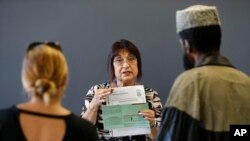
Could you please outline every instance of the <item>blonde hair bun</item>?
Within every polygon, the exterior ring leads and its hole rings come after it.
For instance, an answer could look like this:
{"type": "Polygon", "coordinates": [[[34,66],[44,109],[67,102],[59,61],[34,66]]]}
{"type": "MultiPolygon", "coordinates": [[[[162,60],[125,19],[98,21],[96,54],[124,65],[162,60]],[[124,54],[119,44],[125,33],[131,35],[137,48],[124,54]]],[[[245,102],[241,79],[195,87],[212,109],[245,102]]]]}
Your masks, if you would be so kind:
{"type": "Polygon", "coordinates": [[[50,81],[47,79],[38,79],[37,81],[36,79],[35,86],[35,93],[38,95],[43,97],[43,100],[47,106],[50,102],[50,97],[56,94],[56,87],[54,82],[50,81]]]}

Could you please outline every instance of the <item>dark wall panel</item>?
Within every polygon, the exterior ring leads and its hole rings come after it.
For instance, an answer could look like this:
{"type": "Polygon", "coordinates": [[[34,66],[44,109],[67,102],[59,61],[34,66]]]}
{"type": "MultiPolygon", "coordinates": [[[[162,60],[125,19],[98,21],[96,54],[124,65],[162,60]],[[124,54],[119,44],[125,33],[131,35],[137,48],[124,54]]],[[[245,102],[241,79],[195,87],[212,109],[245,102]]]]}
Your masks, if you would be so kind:
{"type": "Polygon", "coordinates": [[[57,0],[53,1],[49,0],[0,0],[0,87],[0,108],[6,107],[27,100],[21,84],[20,75],[22,59],[28,43],[35,40],[44,41],[52,40],[60,42],[69,64],[70,72],[70,79],[63,103],[67,107],[77,114],[80,113],[85,94],[90,87],[95,84],[107,81],[106,60],[109,49],[112,43],[117,40],[123,38],[128,39],[137,45],[141,52],[143,63],[143,78],[141,83],[158,91],[164,104],[172,84],[177,75],[183,71],[182,64],[182,54],[175,28],[175,11],[194,4],[203,4],[216,5],[219,11],[221,18],[223,32],[222,47],[222,53],[228,57],[235,66],[250,75],[250,64],[249,60],[250,44],[250,31],[249,27],[250,23],[250,1],[246,0],[241,0],[237,1],[233,0],[221,1],[214,0],[206,1],[194,0],[190,1],[180,0],[78,0],[57,0]]]}

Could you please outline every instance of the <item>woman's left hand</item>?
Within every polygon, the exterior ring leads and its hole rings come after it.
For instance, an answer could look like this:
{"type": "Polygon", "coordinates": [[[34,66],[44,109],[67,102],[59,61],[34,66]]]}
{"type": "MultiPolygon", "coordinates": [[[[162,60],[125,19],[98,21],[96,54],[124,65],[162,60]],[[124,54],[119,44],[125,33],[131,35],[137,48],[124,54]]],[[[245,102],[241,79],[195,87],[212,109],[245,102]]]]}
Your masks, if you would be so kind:
{"type": "Polygon", "coordinates": [[[139,113],[138,114],[142,116],[149,121],[151,126],[153,126],[155,123],[155,111],[154,111],[150,109],[147,109],[139,111],[139,113]]]}

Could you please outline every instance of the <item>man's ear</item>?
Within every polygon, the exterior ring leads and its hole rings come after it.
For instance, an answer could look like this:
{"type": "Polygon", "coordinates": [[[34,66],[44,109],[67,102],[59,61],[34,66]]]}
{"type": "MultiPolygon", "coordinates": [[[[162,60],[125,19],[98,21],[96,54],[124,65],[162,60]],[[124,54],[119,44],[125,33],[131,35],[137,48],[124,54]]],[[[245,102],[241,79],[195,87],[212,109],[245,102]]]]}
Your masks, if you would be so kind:
{"type": "Polygon", "coordinates": [[[189,40],[184,40],[186,39],[182,40],[183,44],[183,46],[184,50],[187,54],[192,52],[192,49],[188,41],[189,40]]]}

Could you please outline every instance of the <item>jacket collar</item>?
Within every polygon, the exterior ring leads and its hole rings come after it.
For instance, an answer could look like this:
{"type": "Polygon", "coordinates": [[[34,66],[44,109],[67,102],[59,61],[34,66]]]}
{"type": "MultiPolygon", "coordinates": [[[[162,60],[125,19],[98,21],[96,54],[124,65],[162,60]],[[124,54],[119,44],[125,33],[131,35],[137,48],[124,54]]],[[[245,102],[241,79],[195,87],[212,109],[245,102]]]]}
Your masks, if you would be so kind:
{"type": "Polygon", "coordinates": [[[213,54],[212,55],[208,55],[202,59],[202,61],[198,63],[196,67],[204,66],[208,65],[212,65],[223,66],[231,67],[235,68],[226,57],[216,54],[217,55],[213,54]]]}

